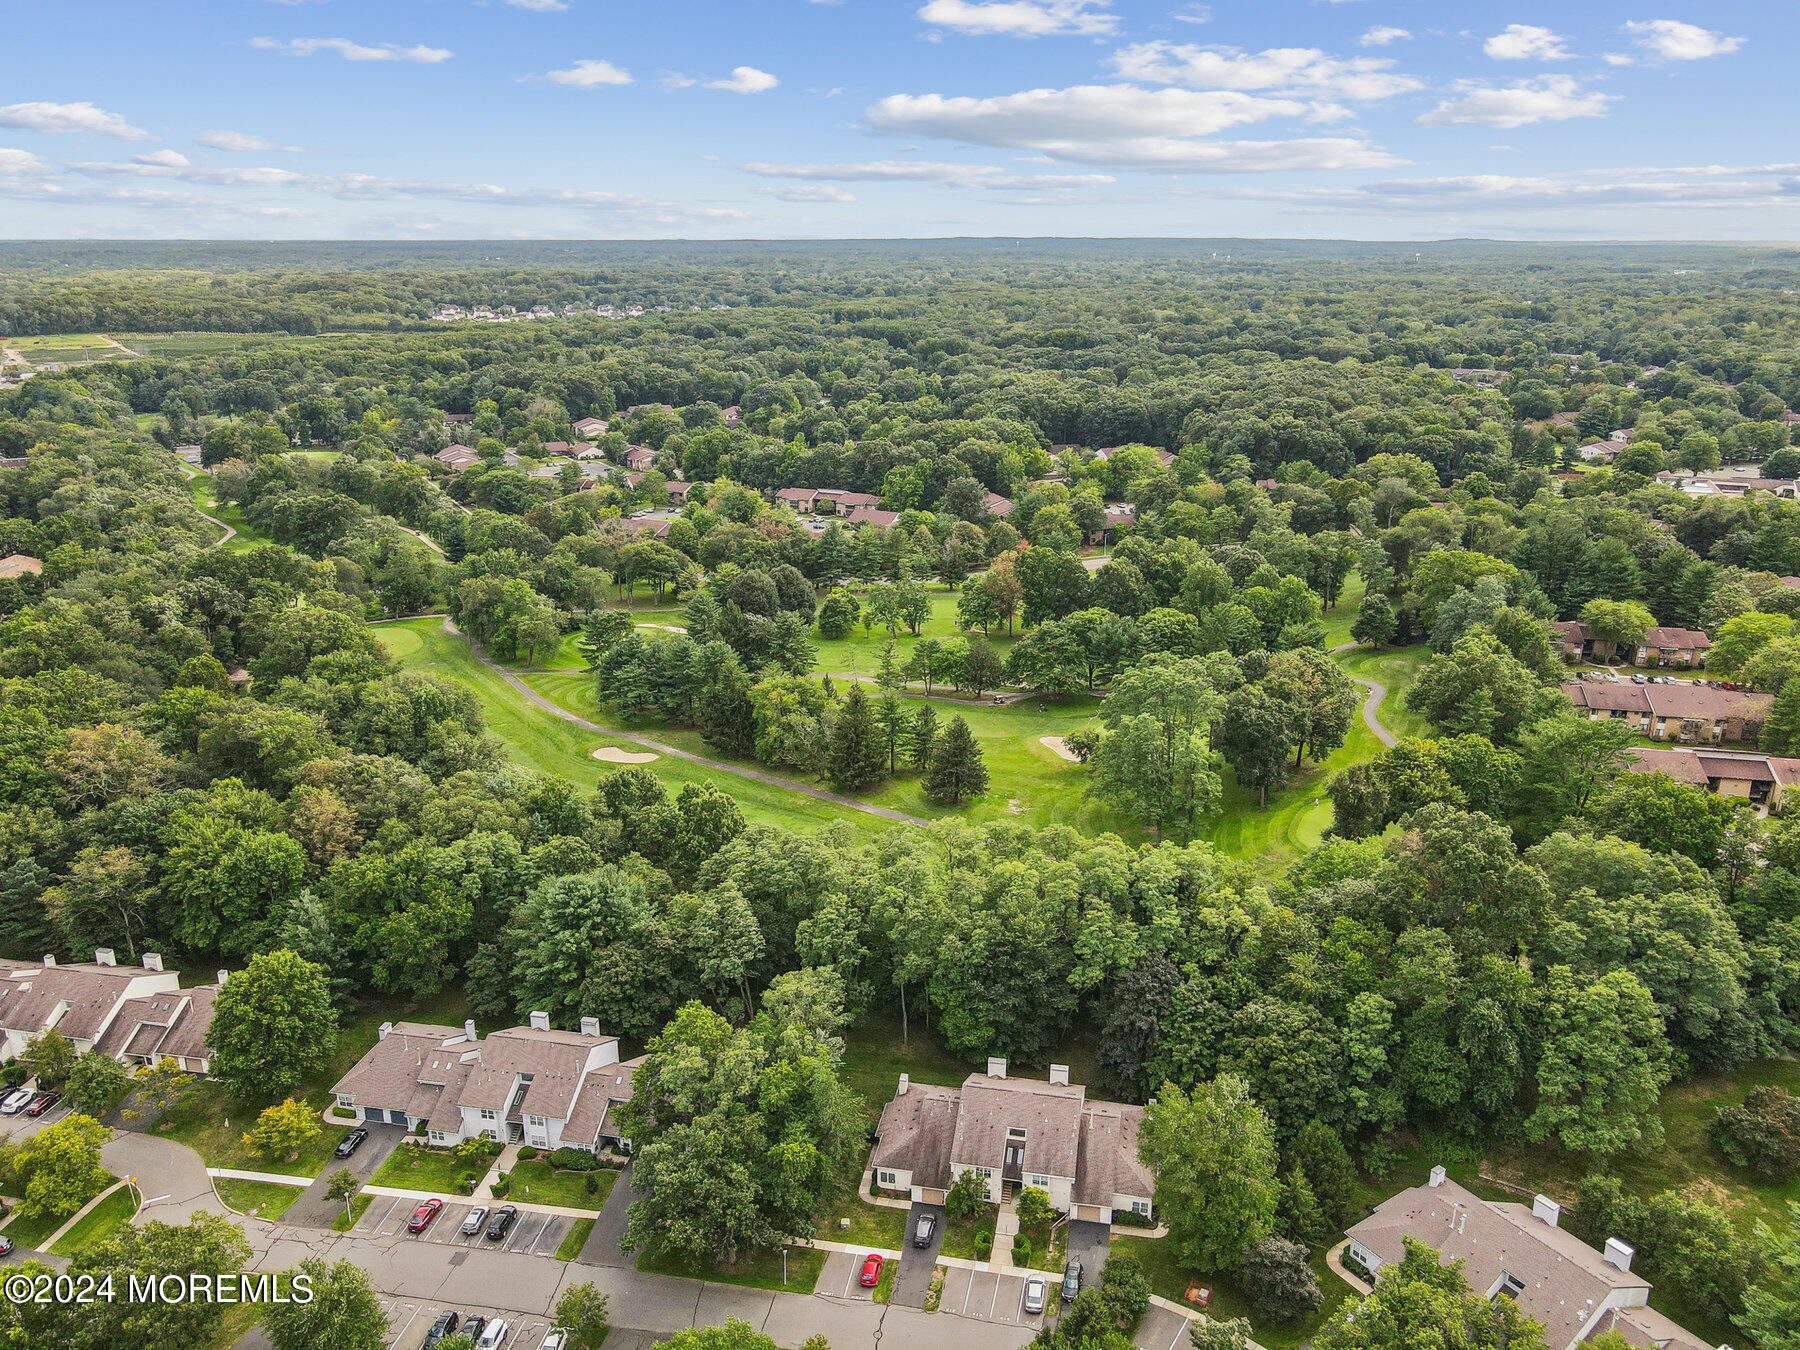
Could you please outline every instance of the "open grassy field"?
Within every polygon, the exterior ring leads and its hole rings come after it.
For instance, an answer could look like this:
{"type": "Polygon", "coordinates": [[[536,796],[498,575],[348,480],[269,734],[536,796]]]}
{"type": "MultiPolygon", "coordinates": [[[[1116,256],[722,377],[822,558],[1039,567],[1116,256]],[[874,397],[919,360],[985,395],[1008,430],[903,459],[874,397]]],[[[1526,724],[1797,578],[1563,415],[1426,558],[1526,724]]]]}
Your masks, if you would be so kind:
{"type": "Polygon", "coordinates": [[[113,344],[106,336],[98,334],[45,334],[2,338],[0,344],[24,354],[33,356],[47,350],[97,351],[109,349],[113,344]]]}
{"type": "Polygon", "coordinates": [[[234,527],[238,533],[223,546],[227,552],[243,552],[273,542],[269,537],[248,521],[236,505],[218,502],[214,496],[212,475],[202,472],[188,482],[188,491],[198,509],[234,527]]]}
{"type": "Polygon", "coordinates": [[[453,1194],[468,1194],[471,1182],[478,1182],[487,1173],[500,1150],[498,1146],[469,1161],[459,1156],[459,1150],[405,1142],[393,1150],[370,1179],[370,1184],[407,1190],[453,1194]]]}
{"type": "MultiPolygon", "coordinates": [[[[475,660],[465,640],[443,632],[441,619],[419,619],[378,627],[375,632],[407,669],[428,670],[466,685],[481,702],[489,730],[505,743],[516,761],[528,768],[591,788],[616,766],[592,759],[592,750],[604,745],[633,751],[631,744],[586,731],[528,704],[497,675],[475,660]]],[[[713,782],[734,798],[748,819],[806,833],[816,832],[835,820],[851,819],[866,827],[883,827],[880,819],[726,773],[662,756],[649,766],[673,793],[689,782],[713,782]]],[[[591,707],[563,704],[600,725],[617,725],[591,707]]],[[[543,676],[532,680],[573,679],[568,676],[543,676]]]]}
{"type": "Polygon", "coordinates": [[[214,1179],[214,1188],[222,1202],[239,1213],[253,1215],[273,1222],[282,1218],[305,1188],[274,1183],[221,1177],[214,1179]]]}
{"type": "Polygon", "coordinates": [[[1421,736],[1429,733],[1424,717],[1405,709],[1403,696],[1432,655],[1428,647],[1421,645],[1412,647],[1372,649],[1361,648],[1340,654],[1338,659],[1349,674],[1383,684],[1389,691],[1377,715],[1383,725],[1396,736],[1421,736]]]}

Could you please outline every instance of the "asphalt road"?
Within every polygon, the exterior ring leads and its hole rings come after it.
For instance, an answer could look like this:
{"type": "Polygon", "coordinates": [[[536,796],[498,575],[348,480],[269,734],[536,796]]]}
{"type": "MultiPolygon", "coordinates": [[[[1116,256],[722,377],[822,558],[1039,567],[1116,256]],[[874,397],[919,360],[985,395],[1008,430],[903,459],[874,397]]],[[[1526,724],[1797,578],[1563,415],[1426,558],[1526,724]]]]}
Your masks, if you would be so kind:
{"type": "Polygon", "coordinates": [[[343,1211],[343,1203],[329,1198],[325,1193],[331,1175],[342,1167],[347,1168],[365,1184],[406,1134],[402,1126],[390,1125],[364,1125],[370,1136],[350,1159],[340,1163],[335,1158],[290,1207],[285,1218],[287,1224],[329,1228],[343,1211]]]}

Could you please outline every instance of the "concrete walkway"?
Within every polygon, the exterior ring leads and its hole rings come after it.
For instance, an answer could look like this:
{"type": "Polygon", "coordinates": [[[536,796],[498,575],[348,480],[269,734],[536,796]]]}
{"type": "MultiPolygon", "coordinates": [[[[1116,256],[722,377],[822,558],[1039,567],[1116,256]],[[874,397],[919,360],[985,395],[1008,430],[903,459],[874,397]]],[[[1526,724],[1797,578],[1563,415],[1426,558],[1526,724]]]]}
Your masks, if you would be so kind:
{"type": "Polygon", "coordinates": [[[265,1172],[248,1170],[209,1167],[207,1170],[209,1177],[241,1180],[302,1187],[309,1186],[316,1178],[304,1175],[265,1172]]]}
{"type": "Polygon", "coordinates": [[[629,743],[678,759],[892,821],[922,826],[929,822],[921,818],[774,775],[694,754],[637,734],[604,727],[584,719],[552,702],[529,687],[512,671],[492,661],[475,641],[459,630],[451,619],[446,618],[443,623],[444,630],[467,641],[476,659],[501,678],[527,701],[542,710],[593,733],[629,743]]]}
{"type": "Polygon", "coordinates": [[[509,1173],[518,1161],[521,1145],[515,1142],[507,1144],[495,1159],[491,1167],[471,1193],[471,1198],[477,1200],[492,1200],[496,1198],[492,1189],[494,1184],[502,1174],[509,1173]]]}
{"type": "Polygon", "coordinates": [[[1326,1260],[1327,1267],[1342,1279],[1360,1294],[1366,1296],[1372,1292],[1372,1286],[1366,1281],[1352,1274],[1343,1263],[1342,1257],[1349,1244],[1348,1238],[1327,1251],[1326,1260]]]}

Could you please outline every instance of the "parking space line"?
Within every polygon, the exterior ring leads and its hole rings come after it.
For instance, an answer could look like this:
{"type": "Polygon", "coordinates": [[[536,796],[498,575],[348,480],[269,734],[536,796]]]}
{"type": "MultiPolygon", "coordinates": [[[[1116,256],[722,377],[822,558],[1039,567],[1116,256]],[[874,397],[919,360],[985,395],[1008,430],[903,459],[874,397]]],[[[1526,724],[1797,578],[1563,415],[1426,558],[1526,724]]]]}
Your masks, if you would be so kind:
{"type": "Polygon", "coordinates": [[[842,1297],[848,1298],[850,1295],[851,1282],[855,1275],[856,1267],[853,1259],[848,1262],[849,1268],[847,1271],[842,1297]]]}
{"type": "Polygon", "coordinates": [[[530,1249],[531,1254],[538,1254],[538,1244],[546,1234],[550,1234],[553,1226],[552,1221],[547,1221],[540,1233],[538,1240],[534,1241],[530,1249]]]}
{"type": "Polygon", "coordinates": [[[1189,1329],[1190,1325],[1190,1320],[1184,1317],[1181,1322],[1180,1326],[1169,1344],[1168,1350],[1174,1350],[1175,1346],[1189,1329]]]}
{"type": "Polygon", "coordinates": [[[530,1242],[526,1242],[526,1232],[529,1216],[519,1224],[518,1235],[513,1245],[509,1246],[508,1250],[515,1252],[523,1252],[529,1250],[530,1246],[535,1244],[536,1239],[544,1230],[548,1226],[551,1215],[545,1214],[538,1230],[532,1233],[530,1242]]]}
{"type": "Polygon", "coordinates": [[[412,1323],[417,1318],[419,1309],[417,1305],[404,1304],[397,1305],[412,1308],[411,1314],[389,1342],[390,1345],[396,1345],[402,1339],[412,1323]]]}
{"type": "Polygon", "coordinates": [[[965,1297],[962,1311],[963,1315],[966,1315],[970,1296],[971,1298],[974,1281],[974,1273],[970,1272],[969,1280],[965,1292],[965,1297]]]}
{"type": "Polygon", "coordinates": [[[1001,1281],[1000,1277],[996,1274],[994,1290],[990,1305],[990,1311],[988,1315],[988,1320],[993,1320],[995,1310],[997,1307],[997,1301],[998,1291],[1001,1281]]]}

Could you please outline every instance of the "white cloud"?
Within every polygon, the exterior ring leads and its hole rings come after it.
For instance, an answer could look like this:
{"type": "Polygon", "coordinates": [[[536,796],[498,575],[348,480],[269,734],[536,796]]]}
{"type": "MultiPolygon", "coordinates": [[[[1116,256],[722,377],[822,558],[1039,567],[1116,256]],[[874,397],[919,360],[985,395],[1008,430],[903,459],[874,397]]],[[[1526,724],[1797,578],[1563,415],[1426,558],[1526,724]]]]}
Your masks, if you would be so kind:
{"type": "Polygon", "coordinates": [[[89,178],[117,178],[128,177],[173,179],[210,185],[272,187],[308,182],[307,176],[294,171],[272,167],[210,167],[193,165],[177,154],[178,163],[155,156],[141,156],[129,163],[95,162],[72,163],[68,167],[73,172],[89,178]]]}
{"type": "Polygon", "coordinates": [[[582,88],[629,85],[634,82],[632,76],[625,70],[604,59],[577,59],[571,68],[549,71],[543,78],[553,83],[582,88]]]}
{"type": "Polygon", "coordinates": [[[19,176],[40,174],[47,171],[47,166],[35,155],[27,151],[9,148],[0,148],[0,176],[19,176]]]}
{"type": "Polygon", "coordinates": [[[1605,115],[1613,96],[1583,91],[1572,77],[1548,76],[1499,88],[1465,80],[1453,87],[1457,96],[1415,119],[1419,126],[1480,125],[1509,129],[1534,123],[1605,115]]]}
{"type": "Polygon", "coordinates": [[[772,74],[750,66],[736,66],[729,77],[706,82],[705,87],[739,94],[752,94],[765,92],[776,87],[780,81],[772,74]]]}
{"type": "Polygon", "coordinates": [[[1616,52],[1603,53],[1601,60],[1607,65],[1617,67],[1631,66],[1635,64],[1635,58],[1628,54],[1616,52]]]}
{"type": "Polygon", "coordinates": [[[1693,24],[1672,19],[1627,22],[1622,30],[1633,36],[1638,45],[1664,60],[1696,60],[1736,52],[1746,40],[1741,37],[1726,37],[1718,32],[1705,29],[1693,24]]]}
{"type": "Polygon", "coordinates": [[[260,135],[219,130],[206,132],[197,138],[199,143],[213,149],[230,152],[268,152],[275,151],[298,152],[301,147],[278,144],[260,135]]]}
{"type": "Polygon", "coordinates": [[[300,58],[328,51],[352,62],[394,62],[436,64],[449,59],[454,54],[449,50],[418,45],[410,46],[389,43],[372,46],[340,38],[302,38],[283,40],[264,37],[251,38],[249,46],[259,50],[282,51],[300,58]]]}
{"type": "Polygon", "coordinates": [[[1169,17],[1179,22],[1194,24],[1203,24],[1211,21],[1212,17],[1210,7],[1204,4],[1190,3],[1179,10],[1171,12],[1169,17]]]}
{"type": "Polygon", "coordinates": [[[1482,46],[1487,56],[1499,60],[1536,60],[1557,61],[1571,59],[1573,55],[1566,47],[1564,38],[1547,27],[1512,22],[1500,33],[1487,39],[1482,46]]]}
{"type": "Polygon", "coordinates": [[[1052,160],[1099,168],[1191,173],[1387,167],[1403,162],[1357,137],[1309,138],[1284,141],[1210,141],[1201,138],[1231,127],[1279,117],[1306,117],[1316,110],[1310,102],[1231,91],[1147,90],[1130,84],[1031,90],[993,98],[896,95],[880,101],[867,110],[867,124],[878,133],[896,136],[927,135],[954,141],[1036,151],[1052,160]]]}
{"type": "Polygon", "coordinates": [[[154,138],[146,131],[130,124],[119,115],[102,110],[89,101],[71,103],[26,102],[0,106],[0,125],[44,133],[74,133],[104,135],[126,140],[148,140],[154,138]]]}
{"type": "Polygon", "coordinates": [[[555,12],[567,10],[569,7],[565,0],[504,0],[511,7],[537,12],[555,12]]]}
{"type": "Polygon", "coordinates": [[[790,202],[825,203],[853,203],[856,199],[853,194],[841,188],[826,184],[756,187],[755,192],[790,202]]]}
{"type": "Polygon", "coordinates": [[[1109,57],[1109,65],[1128,79],[1216,90],[1273,91],[1326,95],[1360,101],[1381,99],[1423,88],[1423,82],[1411,76],[1393,73],[1391,59],[1371,57],[1337,58],[1315,48],[1277,48],[1249,54],[1232,47],[1179,44],[1158,40],[1124,47],[1109,57]]]}
{"type": "Polygon", "coordinates": [[[1072,34],[1077,35],[1105,35],[1117,30],[1118,17],[1106,11],[1111,0],[929,0],[916,14],[923,22],[969,34],[1032,37],[1072,34]]]}
{"type": "Polygon", "coordinates": [[[740,167],[758,177],[787,178],[815,182],[932,182],[960,188],[996,190],[1093,187],[1117,181],[1109,174],[1020,174],[995,165],[906,160],[888,160],[863,162],[812,164],[748,163],[740,167]]]}
{"type": "Polygon", "coordinates": [[[1407,29],[1387,25],[1378,25],[1367,30],[1359,39],[1359,45],[1366,47],[1385,47],[1401,40],[1409,40],[1412,35],[1407,29]]]}
{"type": "Polygon", "coordinates": [[[186,168],[191,166],[191,161],[185,156],[171,149],[161,149],[148,154],[136,156],[136,161],[140,164],[170,168],[186,168]]]}

